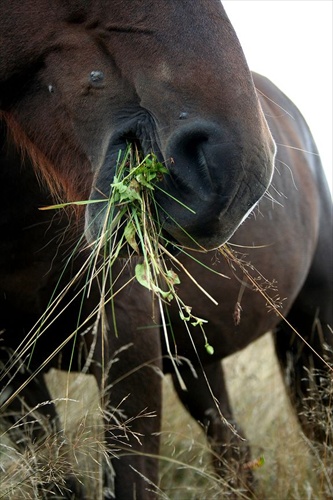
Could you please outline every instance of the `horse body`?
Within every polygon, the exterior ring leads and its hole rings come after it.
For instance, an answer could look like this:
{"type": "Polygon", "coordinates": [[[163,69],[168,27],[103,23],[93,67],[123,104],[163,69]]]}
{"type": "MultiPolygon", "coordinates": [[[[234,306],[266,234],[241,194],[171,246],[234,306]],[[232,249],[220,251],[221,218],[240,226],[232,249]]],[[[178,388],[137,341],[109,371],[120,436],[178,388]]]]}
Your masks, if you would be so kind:
{"type": "MultiPolygon", "coordinates": [[[[263,296],[236,265],[232,266],[215,251],[200,256],[199,261],[215,271],[222,273],[226,278],[217,278],[190,257],[181,257],[182,263],[200,285],[218,302],[218,307],[197,289],[183,272],[179,272],[181,282],[180,295],[185,304],[193,306],[193,315],[209,320],[204,329],[209,343],[214,349],[213,355],[206,352],[204,339],[197,327],[192,327],[190,336],[176,306],[171,306],[170,319],[172,334],[169,340],[177,346],[177,355],[191,360],[196,372],[196,377],[186,363],[181,364],[180,373],[186,384],[187,392],[181,389],[178,378],[173,374],[174,384],[180,398],[195,419],[202,423],[216,448],[217,456],[234,459],[239,470],[241,461],[249,458],[248,450],[221,420],[219,409],[229,421],[234,422],[220,360],[244,347],[268,331],[274,331],[276,351],[292,402],[297,410],[301,425],[308,436],[324,442],[333,438],[323,431],[321,424],[309,423],[304,416],[304,401],[309,395],[311,373],[320,387],[320,375],[330,372],[322,359],[332,363],[333,341],[332,326],[333,274],[333,253],[332,242],[333,226],[331,197],[315,144],[305,121],[293,103],[268,80],[258,75],[253,76],[273,136],[278,146],[273,181],[268,193],[247,220],[240,226],[230,242],[231,247],[244,258],[244,262],[253,266],[245,268],[267,295],[263,296]],[[221,405],[217,409],[208,386],[221,405]],[[199,364],[204,366],[204,376],[199,364]],[[238,453],[243,447],[243,457],[238,453]],[[281,315],[274,311],[273,304],[281,315]],[[314,353],[305,342],[314,349],[314,353]]],[[[164,370],[171,370],[166,361],[164,370]]],[[[192,254],[197,260],[199,254],[192,254]]]]}
{"type": "MultiPolygon", "coordinates": [[[[134,273],[131,265],[124,268],[120,259],[113,267],[112,276],[120,276],[114,285],[114,309],[119,336],[109,308],[103,325],[99,320],[101,293],[99,278],[81,270],[89,254],[82,235],[91,243],[100,233],[106,214],[97,204],[88,205],[84,214],[42,212],[37,210],[59,196],[69,200],[108,197],[118,154],[131,142],[146,154],[153,151],[170,171],[160,182],[156,194],[162,228],[168,239],[193,247],[213,249],[229,239],[267,189],[273,172],[275,146],[264,113],[278,145],[292,142],[293,147],[314,151],[310,135],[300,118],[282,136],[274,108],[261,96],[262,109],[237,38],[219,1],[168,2],[104,1],[53,2],[23,0],[0,4],[1,42],[0,80],[1,138],[1,183],[2,215],[0,323],[3,339],[3,363],[17,362],[6,375],[4,405],[15,411],[50,400],[42,375],[50,366],[75,369],[88,368],[96,377],[101,389],[112,387],[106,410],[110,413],[121,403],[121,423],[145,410],[157,413],[155,418],[135,418],[122,458],[114,461],[115,476],[114,493],[118,499],[154,497],[142,476],[157,484],[158,433],[160,426],[162,349],[158,329],[158,315],[149,292],[133,282],[123,289],[134,273]],[[21,357],[29,365],[25,372],[17,369],[22,361],[12,354],[20,344],[24,346],[32,329],[39,337],[21,357]],[[44,322],[47,309],[53,298],[76,274],[80,275],[44,322]],[[121,349],[121,363],[110,363],[121,349]],[[47,188],[37,180],[35,172],[46,180],[47,188]],[[12,398],[16,390],[21,388],[21,400],[12,398]],[[90,278],[89,295],[83,284],[90,278]],[[24,386],[31,373],[36,375],[24,386]],[[64,343],[58,355],[54,350],[64,343]]],[[[278,279],[277,287],[283,300],[281,311],[293,317],[293,326],[298,327],[299,310],[306,308],[304,337],[311,338],[313,309],[320,308],[319,318],[323,325],[330,322],[327,298],[323,299],[329,287],[329,261],[322,258],[332,243],[325,238],[330,211],[315,157],[279,146],[272,199],[264,198],[257,212],[240,227],[233,242],[251,247],[245,250],[254,266],[269,280],[278,279]],[[281,263],[272,258],[280,255],[281,263]]],[[[220,401],[223,416],[232,418],[219,361],[279,324],[279,318],[265,310],[261,297],[244,285],[240,325],[234,326],[232,314],[241,286],[238,280],[216,280],[185,258],[187,267],[219,302],[218,309],[209,303],[182,277],[184,302],[197,308],[197,315],[209,318],[208,335],[216,353],[208,357],[199,338],[194,340],[214,393],[220,401]]],[[[208,433],[216,442],[231,439],[217,417],[199,369],[196,382],[181,368],[188,390],[185,395],[176,384],[180,397],[197,419],[208,425],[208,433]]],[[[176,310],[170,308],[179,352],[197,364],[176,310]]],[[[256,76],[256,86],[275,101],[283,98],[270,85],[256,76]]],[[[123,428],[110,431],[106,425],[109,445],[123,439],[123,428]]],[[[285,364],[287,335],[276,339],[281,362],[285,364]]],[[[56,422],[56,412],[52,405],[40,409],[56,422]]],[[[225,275],[229,270],[224,263],[216,264],[225,275]]],[[[210,265],[213,253],[201,257],[210,265]]],[[[301,370],[297,368],[296,385],[300,383],[301,370]]],[[[290,112],[289,101],[280,104],[290,112]]],[[[302,362],[294,358],[295,368],[302,362]]],[[[321,341],[314,346],[322,351],[321,341]]],[[[107,284],[106,299],[111,295],[107,284]]]]}

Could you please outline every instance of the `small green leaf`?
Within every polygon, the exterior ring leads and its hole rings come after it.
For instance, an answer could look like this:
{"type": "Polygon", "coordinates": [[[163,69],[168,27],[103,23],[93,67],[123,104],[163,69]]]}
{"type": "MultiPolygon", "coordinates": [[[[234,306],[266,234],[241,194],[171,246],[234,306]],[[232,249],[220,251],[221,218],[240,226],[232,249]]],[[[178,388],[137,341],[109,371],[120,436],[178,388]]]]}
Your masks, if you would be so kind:
{"type": "Polygon", "coordinates": [[[130,245],[137,254],[139,254],[139,248],[136,239],[136,230],[134,225],[132,221],[129,221],[126,226],[124,230],[124,236],[129,245],[130,245]]]}
{"type": "Polygon", "coordinates": [[[154,179],[156,176],[156,174],[149,174],[149,175],[142,173],[138,173],[135,178],[138,183],[148,189],[153,190],[154,188],[150,181],[154,179]]]}
{"type": "Polygon", "coordinates": [[[158,292],[161,296],[163,298],[169,302],[171,302],[174,297],[171,291],[163,291],[162,289],[158,288],[158,292]]]}
{"type": "Polygon", "coordinates": [[[129,184],[127,194],[129,201],[132,201],[137,200],[141,202],[140,187],[139,183],[134,179],[132,179],[129,184]]]}
{"type": "Polygon", "coordinates": [[[170,283],[170,284],[174,285],[178,285],[181,283],[178,275],[171,269],[168,269],[166,273],[166,277],[167,277],[170,283]]]}
{"type": "Polygon", "coordinates": [[[152,290],[151,282],[151,278],[149,269],[146,265],[145,263],[140,263],[135,266],[135,276],[138,282],[143,286],[149,289],[150,290],[152,290]]]}

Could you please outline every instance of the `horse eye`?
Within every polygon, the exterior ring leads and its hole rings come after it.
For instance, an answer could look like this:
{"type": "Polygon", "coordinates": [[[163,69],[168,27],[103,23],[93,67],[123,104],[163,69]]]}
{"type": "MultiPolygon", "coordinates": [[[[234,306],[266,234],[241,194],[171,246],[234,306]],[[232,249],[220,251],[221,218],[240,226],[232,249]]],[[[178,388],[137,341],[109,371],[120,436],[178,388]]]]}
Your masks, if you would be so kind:
{"type": "Polygon", "coordinates": [[[49,93],[54,93],[54,86],[50,84],[49,86],[48,84],[48,89],[49,93]]]}
{"type": "Polygon", "coordinates": [[[91,83],[97,85],[102,83],[104,79],[104,74],[102,71],[98,70],[94,70],[93,72],[92,70],[89,76],[89,79],[91,83]]]}

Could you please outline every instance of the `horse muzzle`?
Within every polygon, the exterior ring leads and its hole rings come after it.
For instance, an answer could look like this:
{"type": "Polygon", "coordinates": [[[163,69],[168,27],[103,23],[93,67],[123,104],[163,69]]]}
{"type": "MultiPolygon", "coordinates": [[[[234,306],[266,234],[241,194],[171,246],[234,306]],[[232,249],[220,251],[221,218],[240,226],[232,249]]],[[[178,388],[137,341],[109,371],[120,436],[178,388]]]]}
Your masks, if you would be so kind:
{"type": "MultiPolygon", "coordinates": [[[[260,142],[252,141],[250,148],[239,130],[198,120],[180,126],[166,138],[161,137],[159,141],[165,147],[158,148],[156,139],[143,140],[135,133],[135,143],[140,145],[144,155],[152,151],[163,161],[168,170],[161,181],[156,184],[154,192],[159,222],[164,237],[172,242],[194,249],[209,250],[219,246],[227,241],[265,192],[269,185],[273,169],[273,157],[270,150],[265,148],[260,142]]],[[[96,176],[95,187],[90,195],[92,199],[101,198],[100,192],[108,194],[115,174],[115,166],[120,149],[126,149],[128,141],[121,135],[110,144],[107,160],[96,176]]],[[[88,241],[94,240],[101,232],[106,216],[106,210],[99,204],[92,204],[87,206],[86,219],[86,234],[88,241]]]]}

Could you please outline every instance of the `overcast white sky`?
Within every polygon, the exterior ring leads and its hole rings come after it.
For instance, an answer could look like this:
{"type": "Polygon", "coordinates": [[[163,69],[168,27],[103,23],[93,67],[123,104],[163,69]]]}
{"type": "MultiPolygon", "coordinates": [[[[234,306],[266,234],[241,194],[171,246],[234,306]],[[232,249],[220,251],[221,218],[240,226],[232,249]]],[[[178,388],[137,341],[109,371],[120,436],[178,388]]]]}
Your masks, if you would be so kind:
{"type": "Polygon", "coordinates": [[[222,0],[223,4],[240,40],[250,68],[268,77],[286,94],[294,101],[308,122],[318,147],[332,192],[332,48],[333,0],[222,0]]]}

